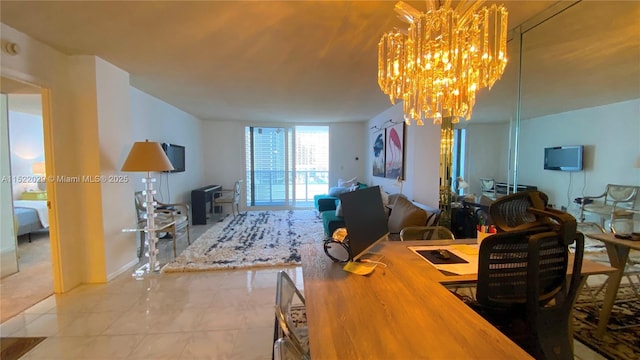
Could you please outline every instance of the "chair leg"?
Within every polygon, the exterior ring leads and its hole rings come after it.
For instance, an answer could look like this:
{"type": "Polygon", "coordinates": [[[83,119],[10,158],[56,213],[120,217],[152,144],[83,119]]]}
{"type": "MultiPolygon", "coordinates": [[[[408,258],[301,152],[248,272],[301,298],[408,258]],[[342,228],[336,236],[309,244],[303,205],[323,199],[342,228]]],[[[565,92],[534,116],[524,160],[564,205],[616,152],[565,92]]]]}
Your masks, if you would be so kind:
{"type": "Polygon", "coordinates": [[[176,229],[175,225],[171,227],[172,235],[173,245],[174,259],[177,255],[176,238],[176,229]]]}
{"type": "Polygon", "coordinates": [[[145,248],[145,240],[146,236],[144,232],[138,232],[138,236],[140,244],[138,255],[139,258],[142,259],[144,254],[145,248]]]}
{"type": "Polygon", "coordinates": [[[188,221],[187,220],[186,230],[187,234],[187,237],[188,245],[192,244],[190,242],[190,226],[188,221]]]}

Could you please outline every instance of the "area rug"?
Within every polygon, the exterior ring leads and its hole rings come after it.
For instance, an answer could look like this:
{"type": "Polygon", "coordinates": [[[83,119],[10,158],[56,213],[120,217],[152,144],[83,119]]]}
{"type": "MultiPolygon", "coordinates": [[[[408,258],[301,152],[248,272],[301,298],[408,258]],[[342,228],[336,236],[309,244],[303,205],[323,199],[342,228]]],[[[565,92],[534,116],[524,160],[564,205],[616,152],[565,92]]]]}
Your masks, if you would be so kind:
{"type": "MultiPolygon", "coordinates": [[[[576,302],[573,313],[574,317],[574,337],[581,342],[609,359],[640,359],[640,302],[635,296],[632,288],[628,285],[621,285],[611,316],[607,329],[603,337],[599,338],[595,336],[597,325],[599,310],[595,305],[588,293],[583,290],[576,302]]],[[[600,292],[596,299],[596,303],[601,304],[605,292],[600,292]]]]}
{"type": "Polygon", "coordinates": [[[237,217],[228,217],[208,230],[173,261],[163,267],[162,272],[179,272],[258,267],[291,265],[300,264],[301,259],[299,249],[302,244],[322,241],[324,236],[322,222],[312,210],[284,210],[282,211],[249,211],[237,217]]]}

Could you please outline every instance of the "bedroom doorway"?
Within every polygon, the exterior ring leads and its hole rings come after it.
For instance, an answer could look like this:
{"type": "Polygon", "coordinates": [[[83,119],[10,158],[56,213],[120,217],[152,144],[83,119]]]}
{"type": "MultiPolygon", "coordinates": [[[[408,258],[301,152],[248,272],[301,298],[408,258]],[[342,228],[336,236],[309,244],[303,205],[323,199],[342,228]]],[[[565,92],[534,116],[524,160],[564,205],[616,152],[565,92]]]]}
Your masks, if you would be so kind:
{"type": "Polygon", "coordinates": [[[12,206],[7,208],[12,215],[2,216],[13,224],[13,233],[9,241],[15,244],[17,272],[10,275],[3,273],[0,282],[2,289],[0,296],[2,322],[29,308],[54,293],[54,288],[51,247],[48,229],[48,212],[45,182],[38,181],[44,175],[44,146],[42,104],[43,100],[40,87],[2,77],[2,91],[7,105],[2,111],[7,120],[9,179],[8,195],[3,187],[3,198],[8,197],[12,206]]]}

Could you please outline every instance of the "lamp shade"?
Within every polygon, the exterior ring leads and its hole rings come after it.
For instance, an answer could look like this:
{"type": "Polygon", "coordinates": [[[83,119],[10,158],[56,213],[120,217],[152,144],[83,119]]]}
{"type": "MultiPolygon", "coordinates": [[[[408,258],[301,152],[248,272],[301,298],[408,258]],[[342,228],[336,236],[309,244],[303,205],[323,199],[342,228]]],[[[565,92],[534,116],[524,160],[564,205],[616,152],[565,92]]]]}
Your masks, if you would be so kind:
{"type": "Polygon", "coordinates": [[[46,175],[45,164],[44,162],[35,162],[33,163],[32,164],[32,174],[37,175],[46,175]]]}
{"type": "Polygon", "coordinates": [[[156,142],[150,142],[147,140],[144,142],[135,142],[132,147],[122,167],[121,171],[136,172],[154,172],[169,171],[174,169],[170,161],[161,147],[160,143],[156,142]]]}
{"type": "Polygon", "coordinates": [[[469,183],[465,181],[462,177],[458,177],[457,179],[458,183],[458,189],[465,189],[470,187],[469,183]]]}

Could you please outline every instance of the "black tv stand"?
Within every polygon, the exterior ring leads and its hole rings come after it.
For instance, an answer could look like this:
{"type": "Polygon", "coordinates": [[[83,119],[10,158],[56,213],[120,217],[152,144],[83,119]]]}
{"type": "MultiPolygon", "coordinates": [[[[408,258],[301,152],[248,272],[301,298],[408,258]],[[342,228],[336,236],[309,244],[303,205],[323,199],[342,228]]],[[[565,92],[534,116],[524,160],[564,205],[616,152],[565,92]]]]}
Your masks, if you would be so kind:
{"type": "Polygon", "coordinates": [[[213,199],[218,196],[221,186],[219,185],[208,185],[191,191],[191,206],[192,212],[191,216],[193,225],[203,225],[207,224],[207,215],[209,214],[213,215],[214,212],[213,199]]]}

